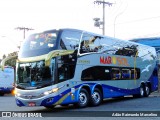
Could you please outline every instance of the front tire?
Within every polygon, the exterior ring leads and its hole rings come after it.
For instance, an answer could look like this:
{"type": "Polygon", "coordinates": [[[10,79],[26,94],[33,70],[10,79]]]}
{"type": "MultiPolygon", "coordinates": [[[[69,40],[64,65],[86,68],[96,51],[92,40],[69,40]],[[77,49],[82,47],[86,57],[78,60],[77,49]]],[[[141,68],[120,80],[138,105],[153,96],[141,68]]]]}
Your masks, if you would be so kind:
{"type": "Polygon", "coordinates": [[[87,90],[82,88],[79,93],[78,98],[78,103],[76,105],[81,108],[83,108],[87,106],[89,102],[89,95],[87,91],[87,90]]]}

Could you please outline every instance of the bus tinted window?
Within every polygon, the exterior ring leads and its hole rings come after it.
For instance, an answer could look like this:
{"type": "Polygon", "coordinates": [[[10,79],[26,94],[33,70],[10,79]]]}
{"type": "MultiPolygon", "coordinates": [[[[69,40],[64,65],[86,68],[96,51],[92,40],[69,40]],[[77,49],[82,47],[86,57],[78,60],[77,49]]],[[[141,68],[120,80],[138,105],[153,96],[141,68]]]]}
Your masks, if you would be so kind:
{"type": "Polygon", "coordinates": [[[112,79],[115,80],[121,79],[121,72],[119,68],[112,68],[112,79]]]}
{"type": "Polygon", "coordinates": [[[131,79],[131,70],[129,69],[122,69],[122,79],[131,79]]]}
{"type": "Polygon", "coordinates": [[[74,62],[72,57],[68,55],[65,55],[63,56],[58,57],[58,82],[60,82],[70,79],[74,77],[75,67],[75,60],[74,62]]]}
{"type": "Polygon", "coordinates": [[[82,53],[97,52],[101,51],[102,46],[100,44],[100,40],[103,38],[99,36],[90,35],[92,34],[85,33],[82,38],[80,49],[80,53],[82,54],[82,53]]]}
{"type": "Polygon", "coordinates": [[[82,74],[81,79],[84,80],[110,80],[111,79],[110,70],[110,69],[104,66],[94,66],[96,67],[91,67],[86,69],[82,71],[82,74]]]}
{"type": "Polygon", "coordinates": [[[140,69],[136,68],[137,69],[129,68],[114,68],[107,66],[94,66],[96,67],[91,67],[86,69],[82,71],[81,80],[86,81],[90,80],[94,81],[101,80],[132,80],[139,79],[140,77],[140,69]]]}
{"type": "Polygon", "coordinates": [[[81,33],[80,32],[70,31],[64,31],[62,34],[61,40],[60,41],[60,45],[62,49],[69,50],[76,50],[74,49],[78,48],[79,43],[81,35],[81,33]]]}

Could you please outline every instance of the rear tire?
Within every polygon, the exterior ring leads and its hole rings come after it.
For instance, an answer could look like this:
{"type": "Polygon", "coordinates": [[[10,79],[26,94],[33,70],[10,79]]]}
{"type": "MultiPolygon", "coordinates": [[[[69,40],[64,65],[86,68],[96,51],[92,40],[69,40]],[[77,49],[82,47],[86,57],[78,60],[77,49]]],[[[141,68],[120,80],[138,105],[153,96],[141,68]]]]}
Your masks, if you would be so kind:
{"type": "Polygon", "coordinates": [[[145,87],[145,92],[144,96],[147,97],[150,95],[150,88],[147,84],[145,87]]]}
{"type": "Polygon", "coordinates": [[[144,97],[145,95],[145,86],[141,84],[139,91],[139,94],[134,94],[133,97],[138,98],[144,97]]]}
{"type": "Polygon", "coordinates": [[[144,97],[145,95],[145,87],[146,86],[142,85],[140,87],[140,92],[139,97],[144,97]]]}
{"type": "Polygon", "coordinates": [[[91,97],[91,104],[92,106],[96,106],[100,105],[100,104],[102,101],[102,94],[100,90],[96,88],[95,89],[91,97]]]}

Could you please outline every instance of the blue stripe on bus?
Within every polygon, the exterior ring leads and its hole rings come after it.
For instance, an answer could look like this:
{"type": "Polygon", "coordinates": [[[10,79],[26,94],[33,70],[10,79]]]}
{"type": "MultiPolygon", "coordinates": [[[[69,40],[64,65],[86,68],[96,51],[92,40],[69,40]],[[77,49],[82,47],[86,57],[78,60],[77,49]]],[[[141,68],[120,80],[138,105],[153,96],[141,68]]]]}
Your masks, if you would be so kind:
{"type": "MultiPolygon", "coordinates": [[[[103,93],[104,99],[106,98],[115,97],[128,95],[137,94],[139,93],[139,88],[131,89],[124,89],[111,86],[103,84],[102,85],[103,89],[103,93]]],[[[60,103],[63,104],[71,103],[71,100],[73,104],[75,102],[78,102],[77,93],[78,95],[78,90],[76,90],[75,95],[77,96],[73,96],[74,98],[72,99],[71,93],[70,95],[71,90],[70,88],[65,91],[56,96],[50,98],[54,99],[52,101],[48,103],[47,101],[49,98],[46,99],[42,101],[41,106],[48,106],[53,105],[58,102],[59,102],[60,99],[64,96],[68,94],[68,96],[60,103]]],[[[87,84],[91,87],[90,88],[94,87],[92,86],[97,84],[95,83],[84,83],[87,84]]],[[[81,84],[76,86],[75,85],[75,89],[77,89],[85,84],[81,84]]]]}
{"type": "Polygon", "coordinates": [[[16,99],[15,100],[17,105],[20,106],[25,106],[20,100],[16,99]]]}

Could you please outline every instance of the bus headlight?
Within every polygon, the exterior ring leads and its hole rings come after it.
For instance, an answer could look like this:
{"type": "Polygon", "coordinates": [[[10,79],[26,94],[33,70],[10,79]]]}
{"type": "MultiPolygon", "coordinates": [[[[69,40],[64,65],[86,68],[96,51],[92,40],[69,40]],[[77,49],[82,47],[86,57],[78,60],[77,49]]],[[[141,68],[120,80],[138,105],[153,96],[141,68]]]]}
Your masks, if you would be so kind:
{"type": "Polygon", "coordinates": [[[22,95],[16,91],[15,91],[14,95],[18,97],[20,97],[22,95]]]}
{"type": "Polygon", "coordinates": [[[59,89],[60,88],[56,88],[52,89],[52,91],[53,93],[58,91],[59,89]]]}
{"type": "Polygon", "coordinates": [[[11,94],[19,97],[20,95],[20,93],[16,92],[18,91],[14,89],[14,90],[11,91],[11,94]]]}
{"type": "Polygon", "coordinates": [[[57,92],[59,89],[58,88],[54,88],[54,89],[47,91],[42,94],[46,95],[50,95],[49,94],[57,92]]]}

